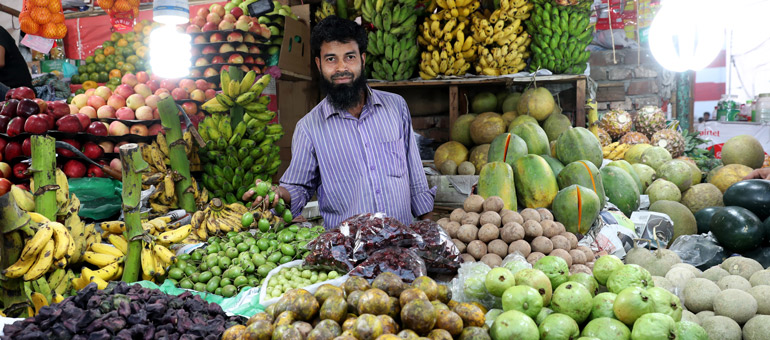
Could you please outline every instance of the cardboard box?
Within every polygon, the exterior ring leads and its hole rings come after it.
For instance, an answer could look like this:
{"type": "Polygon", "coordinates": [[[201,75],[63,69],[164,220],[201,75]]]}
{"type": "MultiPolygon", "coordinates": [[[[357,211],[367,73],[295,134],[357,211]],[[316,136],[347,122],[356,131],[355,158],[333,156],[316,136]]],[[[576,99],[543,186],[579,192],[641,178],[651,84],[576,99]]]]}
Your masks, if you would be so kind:
{"type": "Polygon", "coordinates": [[[284,36],[280,52],[278,67],[285,73],[290,76],[293,74],[310,78],[312,76],[311,69],[310,26],[306,23],[286,17],[284,27],[284,36]]]}
{"type": "Polygon", "coordinates": [[[473,188],[478,182],[479,176],[471,175],[456,175],[452,176],[438,175],[427,175],[428,187],[437,187],[436,195],[434,202],[434,206],[441,206],[449,208],[461,208],[465,200],[472,192],[473,188]]]}

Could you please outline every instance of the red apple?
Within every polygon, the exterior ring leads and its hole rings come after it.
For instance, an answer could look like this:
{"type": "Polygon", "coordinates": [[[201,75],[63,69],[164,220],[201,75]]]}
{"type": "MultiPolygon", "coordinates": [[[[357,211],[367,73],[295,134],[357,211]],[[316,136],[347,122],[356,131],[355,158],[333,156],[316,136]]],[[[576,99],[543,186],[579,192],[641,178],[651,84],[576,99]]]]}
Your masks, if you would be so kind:
{"type": "Polygon", "coordinates": [[[213,12],[208,15],[207,14],[206,19],[207,23],[212,23],[215,25],[219,25],[219,24],[222,20],[221,15],[213,12]]]}
{"type": "MultiPolygon", "coordinates": [[[[75,154],[71,151],[67,149],[61,148],[56,148],[56,152],[60,155],[66,157],[75,157],[75,154]]],[[[72,139],[64,139],[62,141],[71,145],[77,149],[80,149],[81,144],[77,141],[72,139]]]]}
{"type": "Polygon", "coordinates": [[[103,170],[99,167],[95,165],[91,164],[92,165],[89,165],[86,173],[88,178],[89,177],[105,177],[104,174],[103,170]]]}
{"type": "Polygon", "coordinates": [[[244,40],[242,41],[249,43],[255,43],[256,41],[253,35],[251,34],[244,34],[244,40]]]}
{"type": "Polygon", "coordinates": [[[254,62],[254,58],[252,56],[248,55],[244,58],[244,61],[242,61],[246,64],[253,64],[254,62]]]}
{"type": "MultiPolygon", "coordinates": [[[[5,162],[0,162],[0,177],[5,178],[9,178],[12,174],[12,170],[9,164],[5,162]]],[[[4,194],[0,193],[0,197],[4,194]]]]}
{"type": "Polygon", "coordinates": [[[84,114],[79,113],[75,115],[78,119],[81,125],[81,132],[84,132],[91,122],[91,117],[88,116],[84,114]]]}
{"type": "Polygon", "coordinates": [[[19,100],[24,99],[33,99],[35,98],[35,94],[34,92],[31,88],[22,86],[24,87],[20,87],[16,88],[14,93],[13,94],[14,98],[19,100]]]}
{"type": "Polygon", "coordinates": [[[97,112],[95,111],[97,110],[90,106],[83,106],[78,112],[86,115],[91,118],[98,118],[97,112]]]}
{"type": "Polygon", "coordinates": [[[139,81],[135,75],[131,73],[126,73],[121,79],[121,83],[127,85],[131,87],[135,86],[139,81]]]}
{"type": "Polygon", "coordinates": [[[4,151],[4,155],[3,159],[7,162],[9,162],[14,159],[22,156],[22,147],[21,142],[17,141],[12,141],[7,143],[4,151]]]}
{"type": "Polygon", "coordinates": [[[140,71],[136,73],[136,75],[138,82],[143,83],[147,83],[149,80],[149,75],[144,71],[140,71]]]}
{"type": "Polygon", "coordinates": [[[22,143],[22,154],[26,157],[31,157],[31,138],[27,137],[22,143]]]}
{"type": "Polygon", "coordinates": [[[149,106],[143,106],[138,108],[135,112],[135,118],[138,120],[149,120],[153,119],[153,108],[149,106]]]}
{"type": "Polygon", "coordinates": [[[117,119],[126,120],[132,120],[136,119],[134,111],[130,108],[128,107],[124,107],[119,109],[115,112],[115,116],[117,119]]]}
{"type": "Polygon", "coordinates": [[[211,22],[207,22],[202,26],[201,31],[204,32],[214,31],[217,30],[218,26],[218,25],[211,22]]]}
{"type": "Polygon", "coordinates": [[[42,113],[48,112],[47,111],[47,106],[48,108],[47,102],[42,99],[38,98],[34,98],[36,99],[33,99],[37,104],[39,108],[39,112],[42,113]]]}
{"type": "MultiPolygon", "coordinates": [[[[205,35],[197,35],[193,40],[193,44],[203,44],[208,42],[208,40],[205,35]]],[[[197,52],[197,49],[196,50],[197,52]]]]}
{"type": "Polygon", "coordinates": [[[237,19],[236,17],[229,13],[226,13],[222,18],[223,21],[226,21],[231,23],[235,23],[237,19]]]}
{"type": "Polygon", "coordinates": [[[90,159],[94,159],[99,158],[103,156],[104,152],[103,148],[97,144],[93,142],[90,141],[83,144],[82,153],[87,157],[90,159]]]}
{"type": "Polygon", "coordinates": [[[224,36],[221,33],[217,32],[212,34],[211,35],[209,38],[209,42],[213,43],[216,42],[221,42],[225,40],[224,36]]]}
{"type": "Polygon", "coordinates": [[[197,113],[198,109],[197,104],[193,102],[185,102],[181,105],[183,109],[188,115],[193,115],[197,113]]]}
{"type": "Polygon", "coordinates": [[[2,160],[3,153],[5,148],[7,144],[7,142],[4,138],[0,138],[0,160],[2,160]]]}
{"type": "Polygon", "coordinates": [[[244,13],[242,9],[240,7],[236,6],[231,9],[229,13],[233,15],[236,18],[240,18],[244,13]]]}
{"type": "Polygon", "coordinates": [[[90,96],[87,102],[87,105],[93,107],[91,108],[97,109],[104,105],[106,105],[106,100],[103,98],[97,95],[92,95],[94,96],[90,96]]]}
{"type": "Polygon", "coordinates": [[[0,196],[2,196],[9,192],[13,184],[7,179],[5,178],[0,178],[0,196]]]}
{"type": "Polygon", "coordinates": [[[206,21],[205,16],[201,17],[200,16],[196,16],[191,19],[191,26],[194,25],[200,28],[201,27],[204,25],[205,25],[206,21]]]}
{"type": "Polygon", "coordinates": [[[131,134],[142,136],[147,136],[148,134],[148,127],[143,124],[136,124],[132,125],[129,131],[130,135],[131,134]]]}
{"type": "Polygon", "coordinates": [[[159,114],[159,110],[156,108],[152,110],[152,119],[154,120],[158,120],[160,119],[159,114]]]}
{"type": "Polygon", "coordinates": [[[217,50],[212,46],[205,46],[202,51],[202,54],[205,55],[212,54],[216,54],[217,52],[217,50]]]}
{"type": "Polygon", "coordinates": [[[122,136],[128,133],[129,133],[129,128],[123,123],[119,121],[114,121],[110,123],[109,128],[109,135],[112,136],[122,136]]]}
{"type": "Polygon", "coordinates": [[[254,64],[261,65],[265,65],[265,61],[260,57],[258,57],[254,59],[254,64]]]}
{"type": "Polygon", "coordinates": [[[260,54],[261,52],[261,50],[256,46],[252,46],[248,48],[248,53],[253,54],[260,54]]]}
{"type": "Polygon", "coordinates": [[[207,59],[203,57],[198,57],[200,58],[197,58],[194,64],[194,66],[198,67],[201,66],[205,66],[209,64],[208,60],[207,59]]]}
{"type": "Polygon", "coordinates": [[[238,32],[232,32],[227,35],[227,41],[230,42],[242,42],[244,41],[244,37],[242,33],[238,32]]]}
{"type": "Polygon", "coordinates": [[[216,94],[216,91],[213,89],[208,89],[204,91],[206,101],[207,100],[211,100],[209,99],[215,98],[216,94]]]}
{"type": "Polygon", "coordinates": [[[107,136],[108,134],[107,128],[105,126],[102,122],[92,122],[88,127],[86,131],[89,134],[99,136],[107,136]]]}
{"type": "Polygon", "coordinates": [[[173,90],[172,90],[171,94],[175,101],[176,100],[182,100],[187,99],[189,98],[189,94],[185,89],[181,88],[177,88],[173,90]]]}
{"type": "Polygon", "coordinates": [[[224,7],[220,4],[214,3],[216,4],[212,4],[209,8],[210,13],[216,13],[219,17],[223,16],[225,13],[224,7]]]}
{"type": "Polygon", "coordinates": [[[17,116],[17,117],[12,118],[9,122],[6,130],[6,134],[10,137],[14,137],[22,133],[24,128],[25,119],[17,116]]]}
{"type": "Polygon", "coordinates": [[[32,99],[20,99],[16,111],[16,115],[23,118],[26,118],[32,115],[40,113],[40,108],[36,102],[32,99]]]}
{"type": "Polygon", "coordinates": [[[125,97],[122,95],[115,93],[110,96],[107,102],[107,105],[111,107],[115,110],[125,106],[125,97]]]}
{"type": "Polygon", "coordinates": [[[164,131],[162,125],[157,123],[152,125],[151,125],[148,130],[148,135],[156,135],[159,133],[164,133],[164,131]]]}
{"type": "Polygon", "coordinates": [[[217,55],[211,59],[211,63],[214,64],[221,64],[225,63],[225,61],[223,57],[217,55]]]}
{"type": "Polygon", "coordinates": [[[66,174],[68,178],[80,178],[85,176],[87,170],[85,165],[81,162],[77,160],[68,160],[64,165],[62,170],[66,174]]]}
{"type": "Polygon", "coordinates": [[[210,88],[210,86],[208,82],[206,80],[202,79],[199,79],[195,81],[195,86],[196,88],[201,90],[204,91],[210,88]]]}
{"type": "Polygon", "coordinates": [[[61,118],[56,121],[57,130],[67,133],[76,133],[81,131],[82,127],[81,122],[76,115],[69,115],[61,118]]]}
{"type": "Polygon", "coordinates": [[[120,159],[119,158],[115,158],[110,161],[109,166],[114,169],[120,171],[122,170],[122,163],[120,159]]]}
{"type": "Polygon", "coordinates": [[[201,28],[198,26],[194,24],[190,24],[186,29],[185,32],[188,34],[193,33],[197,33],[201,32],[201,28]]]}
{"type": "Polygon", "coordinates": [[[53,101],[49,106],[49,112],[57,119],[62,117],[68,114],[70,114],[70,108],[68,104],[66,102],[62,101],[53,101]]]}
{"type": "Polygon", "coordinates": [[[5,101],[0,111],[0,115],[9,117],[13,117],[16,116],[16,112],[18,105],[19,101],[16,99],[10,99],[6,101],[5,101]]]}
{"type": "Polygon", "coordinates": [[[118,86],[117,85],[116,91],[115,89],[114,93],[118,94],[124,98],[128,98],[131,95],[135,93],[133,89],[133,85],[123,84],[118,86]]]}
{"type": "Polygon", "coordinates": [[[231,64],[241,64],[244,62],[244,58],[239,54],[234,54],[230,55],[227,62],[231,64]]]}
{"type": "MultiPolygon", "coordinates": [[[[0,114],[0,133],[6,133],[7,127],[9,123],[12,118],[7,116],[1,116],[0,114]]],[[[0,152],[2,151],[2,147],[0,147],[0,152]]]]}
{"type": "Polygon", "coordinates": [[[161,81],[160,86],[162,88],[164,88],[170,91],[177,87],[177,81],[172,79],[165,79],[161,81]]]}
{"type": "Polygon", "coordinates": [[[97,114],[97,118],[114,118],[116,117],[115,112],[116,114],[116,111],[112,106],[106,105],[99,108],[96,113],[97,114]]]}
{"type": "Polygon", "coordinates": [[[215,76],[219,75],[219,72],[215,69],[211,67],[209,67],[204,71],[203,76],[209,78],[207,77],[215,76]]]}
{"type": "Polygon", "coordinates": [[[234,29],[234,25],[232,22],[223,20],[218,24],[218,29],[222,31],[230,30],[234,29]]]}
{"type": "Polygon", "coordinates": [[[201,8],[197,11],[196,16],[198,17],[205,18],[210,12],[208,8],[201,8]]]}
{"type": "Polygon", "coordinates": [[[38,116],[46,121],[47,125],[47,130],[53,130],[55,127],[55,117],[51,114],[39,114],[35,116],[38,116]]]}
{"type": "Polygon", "coordinates": [[[154,93],[160,88],[159,83],[157,80],[151,80],[147,82],[147,84],[149,87],[151,92],[154,93]]]}
{"type": "Polygon", "coordinates": [[[194,80],[187,78],[186,79],[182,79],[179,83],[179,87],[184,89],[188,92],[190,92],[196,88],[196,85],[194,80]]]}
{"type": "Polygon", "coordinates": [[[18,163],[13,166],[13,175],[18,179],[24,179],[29,177],[30,175],[27,171],[29,167],[29,165],[25,163],[18,163]]]}

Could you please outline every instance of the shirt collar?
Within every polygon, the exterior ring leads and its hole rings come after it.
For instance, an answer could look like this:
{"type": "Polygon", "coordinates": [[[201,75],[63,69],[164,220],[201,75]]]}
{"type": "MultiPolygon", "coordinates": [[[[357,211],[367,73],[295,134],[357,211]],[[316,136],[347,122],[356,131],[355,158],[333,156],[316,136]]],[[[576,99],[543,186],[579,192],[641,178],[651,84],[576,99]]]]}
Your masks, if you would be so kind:
{"type": "MultiPolygon", "coordinates": [[[[367,99],[364,108],[368,107],[377,106],[382,106],[385,104],[379,94],[374,91],[367,85],[366,87],[367,91],[367,99]]],[[[340,114],[341,112],[330,104],[325,97],[324,102],[323,110],[324,118],[328,119],[330,117],[336,114],[340,114]]]]}

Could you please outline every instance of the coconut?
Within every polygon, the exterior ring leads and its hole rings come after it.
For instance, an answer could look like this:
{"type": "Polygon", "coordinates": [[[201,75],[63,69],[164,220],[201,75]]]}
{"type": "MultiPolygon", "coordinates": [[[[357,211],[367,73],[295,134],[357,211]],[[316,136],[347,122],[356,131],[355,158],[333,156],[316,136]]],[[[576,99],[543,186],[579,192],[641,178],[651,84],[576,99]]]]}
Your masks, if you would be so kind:
{"type": "Polygon", "coordinates": [[[750,320],[744,325],[742,333],[743,337],[743,340],[766,340],[770,332],[770,315],[757,315],[750,320]]]}
{"type": "Polygon", "coordinates": [[[749,258],[736,256],[737,257],[731,257],[725,260],[720,266],[727,271],[732,275],[739,275],[748,280],[755,272],[762,271],[764,268],[760,263],[753,259],[749,258]]]}
{"type": "Polygon", "coordinates": [[[738,275],[730,275],[725,277],[724,277],[717,282],[717,284],[722,290],[731,289],[736,289],[740,290],[747,291],[752,287],[748,280],[738,275]]]}
{"type": "Polygon", "coordinates": [[[712,310],[713,306],[713,301],[721,291],[718,285],[708,279],[700,278],[694,278],[687,282],[683,290],[684,304],[687,309],[694,313],[698,313],[702,311],[712,310]]]}
{"type": "Polygon", "coordinates": [[[714,185],[710,183],[701,183],[693,186],[682,194],[681,202],[686,206],[694,213],[706,207],[719,206],[723,206],[722,192],[714,185]]]}
{"type": "Polygon", "coordinates": [[[766,285],[770,285],[770,270],[761,270],[763,271],[758,271],[753,274],[752,275],[749,279],[749,283],[750,282],[752,286],[766,285]]]}
{"type": "Polygon", "coordinates": [[[523,93],[518,103],[516,112],[520,115],[529,115],[539,121],[543,121],[549,117],[554,111],[555,102],[552,94],[545,87],[541,87],[537,88],[530,88],[523,93]]]}
{"type": "Polygon", "coordinates": [[[713,307],[715,315],[720,315],[728,317],[740,324],[745,323],[755,315],[757,311],[757,302],[752,295],[744,291],[736,289],[726,289],[719,293],[714,300],[713,307]]]}
{"type": "MultiPolygon", "coordinates": [[[[770,285],[759,285],[753,287],[747,292],[752,295],[757,303],[757,313],[760,314],[770,315],[770,285]]],[[[766,283],[770,283],[770,281],[766,281],[766,283]]]]}
{"type": "Polygon", "coordinates": [[[741,340],[742,336],[742,332],[740,326],[733,320],[724,316],[714,316],[708,318],[700,324],[708,334],[710,339],[729,340],[741,340]]]}
{"type": "Polygon", "coordinates": [[[710,268],[703,272],[702,277],[710,280],[714,282],[717,282],[722,278],[730,275],[727,271],[718,266],[715,266],[710,268]]]}

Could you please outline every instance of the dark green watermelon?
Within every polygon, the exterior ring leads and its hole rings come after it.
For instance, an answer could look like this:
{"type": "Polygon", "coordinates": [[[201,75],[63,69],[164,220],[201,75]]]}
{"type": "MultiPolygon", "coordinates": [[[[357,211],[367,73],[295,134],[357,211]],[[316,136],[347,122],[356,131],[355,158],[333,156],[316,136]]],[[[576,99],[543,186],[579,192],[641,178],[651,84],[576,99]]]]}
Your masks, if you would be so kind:
{"type": "Polygon", "coordinates": [[[710,229],[710,223],[711,219],[715,213],[724,207],[708,207],[700,210],[695,213],[694,216],[695,217],[698,229],[698,234],[708,233],[710,229]]]}
{"type": "Polygon", "coordinates": [[[766,247],[762,248],[757,248],[751,251],[741,254],[745,257],[753,259],[760,263],[765,269],[770,268],[770,247],[766,247]]]}
{"type": "Polygon", "coordinates": [[[717,240],[726,250],[737,253],[750,251],[756,248],[762,243],[765,236],[761,220],[758,219],[755,214],[745,208],[733,206],[728,206],[716,212],[711,219],[710,224],[710,231],[713,233],[717,240]]]}
{"type": "Polygon", "coordinates": [[[760,220],[764,220],[770,216],[770,180],[755,179],[739,181],[732,185],[724,192],[723,201],[725,206],[737,206],[745,208],[753,212],[760,220]]]}
{"type": "Polygon", "coordinates": [[[765,238],[765,242],[766,240],[769,244],[770,242],[770,217],[769,217],[764,221],[763,226],[765,238]]]}

